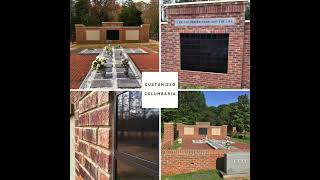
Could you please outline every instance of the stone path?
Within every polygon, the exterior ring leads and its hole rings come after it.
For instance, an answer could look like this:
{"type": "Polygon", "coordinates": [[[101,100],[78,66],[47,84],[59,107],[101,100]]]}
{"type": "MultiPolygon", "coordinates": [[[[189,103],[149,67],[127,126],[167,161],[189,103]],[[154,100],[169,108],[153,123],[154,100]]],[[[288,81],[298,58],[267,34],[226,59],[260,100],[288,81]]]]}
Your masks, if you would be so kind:
{"type": "Polygon", "coordinates": [[[90,70],[85,79],[80,86],[80,89],[104,88],[112,89],[123,88],[129,88],[127,89],[136,88],[141,88],[141,73],[124,50],[122,49],[113,49],[111,58],[104,50],[99,54],[107,58],[107,62],[106,64],[105,71],[102,75],[98,70],[90,69],[90,70]],[[123,67],[121,62],[123,58],[129,59],[129,73],[128,78],[124,73],[125,68],[123,67]]]}

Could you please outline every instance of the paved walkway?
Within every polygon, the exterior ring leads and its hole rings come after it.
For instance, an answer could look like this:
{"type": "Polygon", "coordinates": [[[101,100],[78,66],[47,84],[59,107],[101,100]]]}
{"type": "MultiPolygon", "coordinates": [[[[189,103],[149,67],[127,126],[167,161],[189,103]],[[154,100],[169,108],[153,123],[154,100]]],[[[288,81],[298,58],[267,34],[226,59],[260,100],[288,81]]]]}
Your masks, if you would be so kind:
{"type": "Polygon", "coordinates": [[[86,76],[91,67],[91,64],[94,59],[95,59],[96,55],[78,55],[77,52],[70,51],[70,88],[73,89],[78,89],[86,76]]]}
{"type": "MultiPolygon", "coordinates": [[[[71,51],[70,54],[70,88],[73,89],[78,89],[85,78],[91,67],[91,64],[97,55],[78,55],[78,51],[71,51]]],[[[129,55],[132,60],[135,64],[141,73],[142,72],[158,72],[159,70],[159,55],[156,53],[148,49],[149,48],[139,47],[141,48],[147,52],[149,53],[147,54],[133,54],[129,55]]]]}
{"type": "Polygon", "coordinates": [[[129,54],[130,57],[141,72],[158,72],[159,70],[159,55],[156,53],[148,49],[149,48],[139,47],[149,53],[147,54],[129,54]]]}

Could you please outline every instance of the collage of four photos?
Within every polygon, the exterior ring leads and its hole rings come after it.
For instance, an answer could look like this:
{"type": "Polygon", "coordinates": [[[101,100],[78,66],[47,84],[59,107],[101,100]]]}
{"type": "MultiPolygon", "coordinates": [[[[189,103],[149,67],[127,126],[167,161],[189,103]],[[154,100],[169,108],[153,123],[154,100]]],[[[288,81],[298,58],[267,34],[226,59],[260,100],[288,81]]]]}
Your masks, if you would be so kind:
{"type": "Polygon", "coordinates": [[[223,180],[250,180],[250,0],[97,0],[70,0],[70,180],[223,180]],[[142,108],[142,77],[143,72],[178,72],[178,108],[142,108]]]}

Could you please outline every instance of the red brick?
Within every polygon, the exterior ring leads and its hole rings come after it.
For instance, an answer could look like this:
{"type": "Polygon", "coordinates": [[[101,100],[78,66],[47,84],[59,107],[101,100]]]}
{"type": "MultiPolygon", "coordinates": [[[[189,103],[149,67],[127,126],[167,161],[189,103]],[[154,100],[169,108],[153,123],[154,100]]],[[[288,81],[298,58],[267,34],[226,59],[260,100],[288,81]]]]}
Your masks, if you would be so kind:
{"type": "Polygon", "coordinates": [[[98,94],[98,104],[99,106],[103,104],[108,102],[109,100],[109,93],[111,92],[105,91],[99,91],[98,94]]]}
{"type": "Polygon", "coordinates": [[[99,154],[99,160],[98,164],[101,168],[107,172],[111,172],[111,164],[112,162],[111,155],[103,151],[100,151],[99,154]]]}
{"type": "Polygon", "coordinates": [[[107,172],[110,172],[111,170],[111,155],[106,151],[101,148],[99,148],[91,146],[90,151],[90,157],[94,163],[96,163],[102,169],[107,172]]]}
{"type": "Polygon", "coordinates": [[[87,143],[83,141],[79,141],[78,150],[78,151],[83,153],[84,155],[88,156],[89,154],[89,149],[90,151],[89,147],[88,143],[87,143]]]}
{"type": "Polygon", "coordinates": [[[110,175],[109,175],[101,170],[99,172],[99,180],[109,180],[110,175]]]}
{"type": "Polygon", "coordinates": [[[109,119],[111,113],[109,107],[111,106],[108,104],[104,106],[103,107],[90,112],[90,125],[108,125],[110,124],[109,119]]]}
{"type": "Polygon", "coordinates": [[[94,179],[97,179],[98,175],[98,166],[97,166],[92,163],[86,158],[85,159],[84,166],[85,168],[94,179]]]}
{"type": "Polygon", "coordinates": [[[93,161],[93,162],[97,163],[99,160],[99,150],[96,148],[92,146],[90,148],[90,157],[93,161]]]}
{"type": "Polygon", "coordinates": [[[97,129],[95,128],[83,128],[83,140],[85,140],[92,143],[97,144],[97,129]]]}
{"type": "Polygon", "coordinates": [[[98,131],[98,145],[102,146],[108,149],[112,148],[111,147],[111,129],[109,128],[99,128],[98,131]]]}
{"type": "Polygon", "coordinates": [[[87,172],[86,172],[82,166],[79,166],[79,173],[80,177],[84,179],[85,180],[95,180],[91,177],[90,176],[87,172]]]}
{"type": "Polygon", "coordinates": [[[78,127],[75,127],[75,136],[78,136],[81,140],[82,138],[82,128],[78,127]]]}
{"type": "Polygon", "coordinates": [[[84,164],[83,159],[83,155],[81,153],[75,152],[75,159],[77,159],[80,164],[84,164]]]}
{"type": "Polygon", "coordinates": [[[83,114],[79,116],[79,120],[77,122],[76,126],[84,126],[89,124],[89,115],[90,114],[87,113],[83,114]]]}
{"type": "Polygon", "coordinates": [[[79,112],[80,114],[84,112],[94,108],[96,107],[98,102],[97,101],[97,92],[92,92],[81,100],[80,99],[79,106],[79,112]]]}

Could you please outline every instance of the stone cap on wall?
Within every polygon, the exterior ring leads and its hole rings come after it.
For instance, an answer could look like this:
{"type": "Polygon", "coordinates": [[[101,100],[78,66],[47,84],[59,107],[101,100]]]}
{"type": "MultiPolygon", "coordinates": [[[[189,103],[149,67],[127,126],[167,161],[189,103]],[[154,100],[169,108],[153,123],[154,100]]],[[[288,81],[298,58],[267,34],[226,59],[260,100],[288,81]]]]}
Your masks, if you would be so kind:
{"type": "Polygon", "coordinates": [[[102,26],[123,26],[123,22],[102,22],[102,26]]]}
{"type": "Polygon", "coordinates": [[[175,124],[172,122],[164,122],[164,124],[175,124]]]}
{"type": "Polygon", "coordinates": [[[199,125],[210,125],[210,122],[197,122],[194,124],[199,125]]]}

